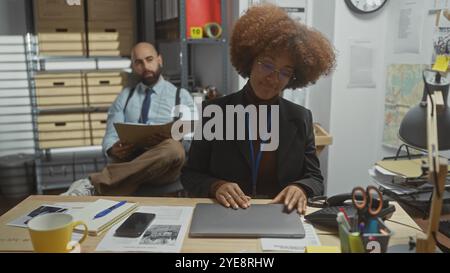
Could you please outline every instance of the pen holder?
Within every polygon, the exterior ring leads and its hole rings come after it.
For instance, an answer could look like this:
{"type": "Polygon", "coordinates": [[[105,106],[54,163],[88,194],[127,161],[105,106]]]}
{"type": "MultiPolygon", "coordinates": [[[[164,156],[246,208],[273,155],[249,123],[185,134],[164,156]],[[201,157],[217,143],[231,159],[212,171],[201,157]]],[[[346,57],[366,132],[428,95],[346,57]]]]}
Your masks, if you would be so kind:
{"type": "MultiPolygon", "coordinates": [[[[388,247],[389,240],[392,234],[392,232],[384,223],[380,218],[375,218],[378,224],[378,228],[384,232],[372,233],[364,233],[361,235],[359,231],[348,230],[340,224],[339,226],[339,235],[341,243],[341,253],[385,253],[388,247]]],[[[357,220],[355,219],[351,219],[351,225],[349,226],[354,226],[352,222],[357,220]]]]}
{"type": "Polygon", "coordinates": [[[385,224],[380,217],[375,220],[378,222],[379,229],[384,231],[382,232],[384,233],[364,233],[362,237],[363,241],[364,248],[366,253],[386,253],[388,246],[390,238],[391,237],[393,233],[385,224]]]}

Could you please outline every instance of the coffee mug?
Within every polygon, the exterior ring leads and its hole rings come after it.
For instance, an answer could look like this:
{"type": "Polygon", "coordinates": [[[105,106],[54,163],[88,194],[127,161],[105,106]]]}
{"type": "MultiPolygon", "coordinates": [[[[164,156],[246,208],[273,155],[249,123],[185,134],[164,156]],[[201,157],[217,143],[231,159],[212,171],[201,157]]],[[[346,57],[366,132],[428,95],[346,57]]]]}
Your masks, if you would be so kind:
{"type": "Polygon", "coordinates": [[[74,221],[73,217],[69,214],[59,213],[50,213],[35,217],[28,222],[28,228],[34,250],[37,252],[54,253],[64,253],[71,252],[76,245],[82,243],[86,238],[88,233],[88,229],[85,223],[81,221],[74,221]],[[83,237],[77,242],[72,242],[72,233],[74,228],[81,225],[84,226],[83,237]]]}

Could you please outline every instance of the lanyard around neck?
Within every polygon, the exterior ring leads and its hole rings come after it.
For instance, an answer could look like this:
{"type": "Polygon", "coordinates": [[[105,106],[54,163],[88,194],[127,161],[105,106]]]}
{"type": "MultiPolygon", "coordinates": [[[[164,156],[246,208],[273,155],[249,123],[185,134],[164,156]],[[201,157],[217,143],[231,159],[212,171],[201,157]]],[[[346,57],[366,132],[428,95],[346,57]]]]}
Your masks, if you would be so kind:
{"type": "MultiPolygon", "coordinates": [[[[261,140],[256,158],[255,157],[254,148],[252,138],[252,133],[251,129],[249,125],[250,118],[248,113],[247,112],[245,116],[246,120],[246,126],[248,130],[249,143],[250,151],[251,166],[252,186],[252,195],[255,196],[256,194],[256,190],[258,174],[262,156],[262,152],[261,147],[263,144],[268,142],[268,139],[267,141],[263,141],[261,140]]],[[[267,127],[269,133],[271,130],[271,115],[270,110],[269,108],[268,114],[267,127]]]]}

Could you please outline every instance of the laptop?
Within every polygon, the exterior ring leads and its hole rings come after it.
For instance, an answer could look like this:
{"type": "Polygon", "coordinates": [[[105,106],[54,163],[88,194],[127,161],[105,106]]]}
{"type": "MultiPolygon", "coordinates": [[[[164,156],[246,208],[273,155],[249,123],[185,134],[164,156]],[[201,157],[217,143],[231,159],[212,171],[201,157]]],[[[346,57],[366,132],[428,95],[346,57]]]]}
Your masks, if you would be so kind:
{"type": "Polygon", "coordinates": [[[295,210],[288,214],[285,210],[284,204],[267,204],[263,205],[255,204],[246,209],[240,209],[236,210],[225,207],[219,204],[208,204],[200,203],[195,206],[189,233],[189,237],[227,237],[250,238],[301,238],[306,237],[301,218],[295,210]]]}

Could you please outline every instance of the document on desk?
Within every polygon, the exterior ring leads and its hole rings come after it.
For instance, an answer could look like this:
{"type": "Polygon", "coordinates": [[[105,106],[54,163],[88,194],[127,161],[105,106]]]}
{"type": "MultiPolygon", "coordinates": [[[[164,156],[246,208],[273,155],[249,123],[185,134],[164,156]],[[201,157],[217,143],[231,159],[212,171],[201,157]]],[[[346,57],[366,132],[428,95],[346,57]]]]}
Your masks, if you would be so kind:
{"type": "Polygon", "coordinates": [[[68,209],[68,207],[58,205],[54,205],[44,204],[34,209],[26,214],[19,217],[19,218],[15,219],[6,225],[26,228],[28,227],[28,222],[35,217],[41,215],[52,213],[67,213],[68,209]]]}
{"type": "Polygon", "coordinates": [[[182,244],[187,231],[188,225],[193,213],[193,207],[171,206],[143,206],[138,208],[137,212],[154,213],[156,216],[150,225],[142,235],[138,238],[114,237],[115,230],[127,219],[124,219],[111,228],[96,248],[96,252],[173,252],[177,253],[181,251],[182,244]]]}
{"type": "Polygon", "coordinates": [[[290,239],[280,238],[281,239],[273,238],[261,238],[261,246],[263,251],[280,251],[287,252],[285,251],[294,252],[304,252],[306,246],[320,246],[321,244],[313,225],[306,223],[303,220],[303,224],[305,232],[305,237],[300,239],[296,239],[294,238],[290,239]]]}

